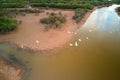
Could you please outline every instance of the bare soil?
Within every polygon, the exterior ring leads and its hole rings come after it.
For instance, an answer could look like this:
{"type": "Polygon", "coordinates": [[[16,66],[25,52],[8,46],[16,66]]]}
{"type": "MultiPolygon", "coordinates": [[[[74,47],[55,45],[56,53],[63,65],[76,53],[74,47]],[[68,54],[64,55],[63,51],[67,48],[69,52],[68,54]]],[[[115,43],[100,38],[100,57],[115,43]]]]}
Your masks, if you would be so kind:
{"type": "Polygon", "coordinates": [[[76,30],[77,29],[83,25],[89,16],[91,12],[87,12],[81,21],[77,24],[75,24],[75,22],[72,18],[74,14],[74,11],[72,10],[53,9],[48,9],[50,10],[46,10],[42,13],[38,13],[40,14],[37,16],[34,15],[36,14],[27,14],[24,16],[22,16],[20,15],[15,18],[19,21],[23,21],[21,23],[16,30],[8,34],[0,35],[0,42],[6,42],[20,46],[22,48],[28,48],[34,50],[48,50],[61,47],[73,37],[74,33],[76,30]],[[58,29],[50,29],[47,31],[45,31],[45,26],[44,28],[45,24],[44,26],[41,22],[40,24],[40,19],[49,16],[47,15],[48,11],[50,13],[52,12],[57,13],[61,12],[62,14],[62,15],[66,16],[67,22],[66,22],[62,24],[62,28],[58,29]],[[71,32],[71,34],[69,33],[67,32],[71,32]]]}
{"type": "Polygon", "coordinates": [[[16,64],[12,62],[8,61],[1,57],[0,58],[0,80],[21,80],[22,76],[22,72],[23,70],[16,64]]]}

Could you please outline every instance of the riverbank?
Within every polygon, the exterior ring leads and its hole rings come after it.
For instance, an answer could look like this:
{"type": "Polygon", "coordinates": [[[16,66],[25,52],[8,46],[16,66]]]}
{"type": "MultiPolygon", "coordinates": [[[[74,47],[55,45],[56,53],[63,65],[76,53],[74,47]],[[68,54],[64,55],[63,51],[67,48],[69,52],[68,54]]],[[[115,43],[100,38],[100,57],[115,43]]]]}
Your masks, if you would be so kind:
{"type": "Polygon", "coordinates": [[[23,70],[16,64],[11,61],[9,61],[0,56],[0,74],[3,76],[0,76],[1,78],[0,79],[7,80],[21,80],[23,75],[23,70]]]}
{"type": "Polygon", "coordinates": [[[54,10],[52,9],[48,9],[50,10],[46,10],[42,13],[38,13],[40,14],[36,16],[35,14],[27,14],[24,16],[22,16],[20,15],[15,18],[19,21],[23,21],[22,22],[18,27],[18,29],[8,34],[0,35],[1,39],[0,37],[0,42],[6,42],[12,44],[18,45],[20,47],[25,49],[28,48],[26,49],[31,49],[35,51],[42,50],[48,50],[61,47],[65,44],[66,44],[66,42],[70,41],[72,38],[76,33],[75,31],[79,28],[84,24],[91,13],[94,9],[92,11],[88,11],[84,16],[81,21],[77,24],[75,22],[72,18],[74,14],[74,10],[70,10],[66,9],[67,10],[62,9],[58,9],[54,10]],[[41,18],[47,17],[48,16],[47,13],[51,13],[52,12],[57,13],[61,12],[62,14],[62,15],[66,16],[67,21],[63,24],[62,23],[62,28],[60,29],[50,29],[47,31],[45,31],[44,25],[39,22],[41,18]]]}

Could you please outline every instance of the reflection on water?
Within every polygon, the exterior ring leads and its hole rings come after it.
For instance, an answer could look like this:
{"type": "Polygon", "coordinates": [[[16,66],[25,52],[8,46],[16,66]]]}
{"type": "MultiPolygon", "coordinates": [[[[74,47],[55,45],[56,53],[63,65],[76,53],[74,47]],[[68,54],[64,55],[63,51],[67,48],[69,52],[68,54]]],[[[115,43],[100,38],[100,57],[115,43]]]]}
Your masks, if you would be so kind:
{"type": "Polygon", "coordinates": [[[117,6],[115,5],[112,6],[103,8],[95,10],[90,16],[86,22],[83,26],[83,27],[78,30],[77,29],[77,33],[74,37],[70,42],[70,43],[74,45],[70,47],[68,42],[63,49],[57,51],[47,52],[33,52],[24,50],[5,44],[1,44],[0,47],[0,54],[5,53],[14,55],[18,57],[28,66],[32,68],[32,71],[30,75],[28,80],[120,80],[119,74],[120,68],[120,17],[115,13],[114,8],[117,6]],[[78,46],[75,46],[75,45],[77,41],[78,46]]]}

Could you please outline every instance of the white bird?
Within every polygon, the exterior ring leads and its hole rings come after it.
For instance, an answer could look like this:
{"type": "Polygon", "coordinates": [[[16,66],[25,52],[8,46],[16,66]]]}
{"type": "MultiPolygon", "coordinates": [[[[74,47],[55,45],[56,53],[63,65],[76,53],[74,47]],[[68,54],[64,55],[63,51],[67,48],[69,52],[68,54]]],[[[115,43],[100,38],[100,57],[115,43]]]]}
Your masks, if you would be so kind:
{"type": "Polygon", "coordinates": [[[76,25],[76,23],[73,24],[76,25]]]}
{"type": "Polygon", "coordinates": [[[77,32],[74,32],[74,34],[77,34],[77,32]]]}
{"type": "Polygon", "coordinates": [[[37,41],[36,39],[36,43],[39,43],[38,39],[37,41]]]}
{"type": "Polygon", "coordinates": [[[87,30],[90,32],[92,32],[92,30],[87,30]]]}
{"type": "Polygon", "coordinates": [[[110,31],[111,35],[113,32],[114,31],[110,31]]]}
{"type": "Polygon", "coordinates": [[[79,43],[75,42],[75,46],[78,46],[78,44],[79,43]]]}
{"type": "Polygon", "coordinates": [[[115,30],[118,31],[119,31],[119,29],[115,30]]]}
{"type": "Polygon", "coordinates": [[[68,31],[66,32],[69,34],[72,32],[68,31]]]}
{"type": "Polygon", "coordinates": [[[88,39],[88,37],[85,38],[88,39]]]}
{"type": "Polygon", "coordinates": [[[25,46],[21,45],[21,49],[22,48],[25,46]]]}
{"type": "Polygon", "coordinates": [[[73,46],[73,44],[71,43],[69,43],[69,46],[73,46]]]}
{"type": "Polygon", "coordinates": [[[83,40],[79,39],[77,39],[81,42],[83,40]]]}

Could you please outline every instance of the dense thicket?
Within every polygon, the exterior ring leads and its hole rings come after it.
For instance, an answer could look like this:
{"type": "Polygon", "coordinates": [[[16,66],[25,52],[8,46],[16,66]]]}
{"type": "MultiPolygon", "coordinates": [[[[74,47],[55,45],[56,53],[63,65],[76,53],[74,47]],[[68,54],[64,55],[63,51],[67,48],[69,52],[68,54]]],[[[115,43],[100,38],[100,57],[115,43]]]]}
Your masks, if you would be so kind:
{"type": "Polygon", "coordinates": [[[74,14],[73,18],[76,22],[77,23],[80,21],[86,12],[86,10],[82,9],[76,9],[75,12],[75,16],[74,14]]]}
{"type": "Polygon", "coordinates": [[[120,17],[120,8],[119,6],[116,10],[116,11],[120,17]]]}
{"type": "Polygon", "coordinates": [[[77,4],[72,3],[68,4],[62,3],[32,3],[32,6],[37,7],[44,7],[57,8],[70,9],[83,8],[90,9],[94,8],[92,7],[94,6],[88,3],[82,4],[75,3],[77,4]]]}
{"type": "Polygon", "coordinates": [[[7,3],[5,2],[10,3],[17,3],[15,2],[20,3],[20,2],[25,3],[29,3],[27,2],[36,3],[52,3],[50,2],[55,3],[97,3],[97,4],[102,2],[103,3],[110,2],[115,3],[113,2],[120,3],[120,0],[0,0],[1,3],[7,3]]]}
{"type": "Polygon", "coordinates": [[[69,9],[73,8],[71,9],[80,8],[92,9],[94,5],[103,5],[111,3],[115,3],[113,2],[118,3],[120,2],[120,0],[111,0],[113,1],[105,0],[73,0],[75,1],[71,0],[0,0],[1,4],[0,3],[0,8],[16,8],[14,7],[19,8],[26,6],[25,5],[30,3],[33,7],[45,7],[60,8],[71,8],[69,9]]]}
{"type": "Polygon", "coordinates": [[[119,8],[118,6],[117,11],[120,12],[120,7],[119,8]]]}
{"type": "Polygon", "coordinates": [[[23,8],[24,6],[24,4],[20,3],[0,3],[0,8],[23,8]]]}
{"type": "Polygon", "coordinates": [[[26,8],[28,9],[0,9],[0,17],[7,17],[11,18],[17,16],[18,14],[23,15],[25,15],[27,13],[40,13],[45,11],[41,9],[30,9],[26,8]]]}
{"type": "Polygon", "coordinates": [[[13,19],[5,18],[0,18],[0,33],[6,33],[11,31],[15,29],[16,29],[17,25],[17,21],[13,19]]]}
{"type": "Polygon", "coordinates": [[[119,3],[120,3],[120,0],[112,0],[112,2],[119,3]]]}
{"type": "Polygon", "coordinates": [[[46,30],[47,29],[51,28],[54,24],[55,26],[55,28],[60,28],[62,23],[66,22],[66,20],[65,16],[62,15],[61,12],[59,14],[53,13],[50,14],[49,17],[41,19],[40,20],[41,23],[46,24],[45,28],[46,26],[46,30]]]}
{"type": "MultiPolygon", "coordinates": [[[[32,2],[43,2],[41,3],[48,2],[57,2],[55,3],[62,2],[62,3],[65,2],[63,3],[69,2],[73,2],[73,0],[0,0],[0,2],[29,2],[27,1],[32,2]]],[[[110,1],[108,0],[74,0],[74,2],[85,2],[89,1],[93,2],[97,1],[96,2],[98,1],[103,2],[110,1]]],[[[120,0],[110,0],[113,2],[120,2],[120,0]]]]}

